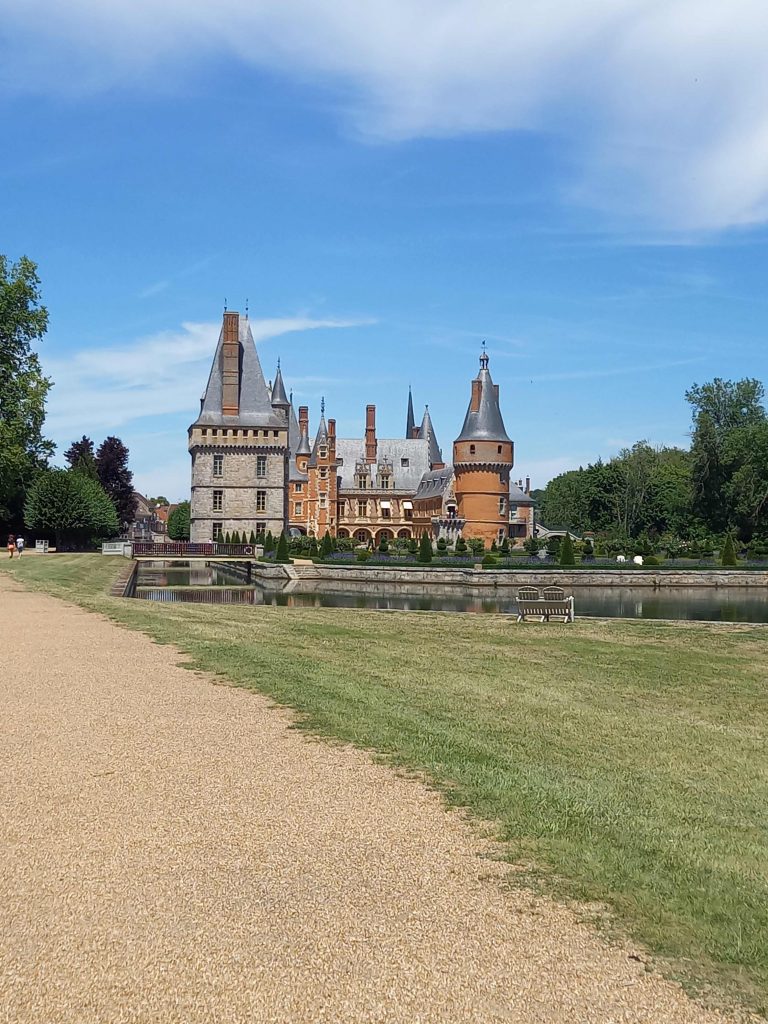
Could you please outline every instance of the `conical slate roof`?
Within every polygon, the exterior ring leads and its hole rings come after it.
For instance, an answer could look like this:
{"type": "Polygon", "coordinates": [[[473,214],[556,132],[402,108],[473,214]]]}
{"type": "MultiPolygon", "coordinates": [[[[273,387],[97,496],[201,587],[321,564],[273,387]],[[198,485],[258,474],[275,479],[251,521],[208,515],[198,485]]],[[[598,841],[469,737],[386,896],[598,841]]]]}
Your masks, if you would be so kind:
{"type": "Polygon", "coordinates": [[[415,421],[412,397],[411,389],[409,385],[407,413],[406,433],[405,435],[406,439],[412,439],[414,435],[415,421]]]}
{"type": "Polygon", "coordinates": [[[511,440],[507,435],[495,390],[488,366],[488,356],[484,351],[480,359],[481,367],[476,380],[480,382],[480,399],[477,411],[473,411],[471,401],[468,409],[460,435],[456,438],[456,442],[480,440],[507,441],[511,440]]]}
{"type": "Polygon", "coordinates": [[[284,419],[272,407],[271,398],[258,357],[249,322],[240,318],[238,339],[240,346],[240,374],[239,413],[235,416],[224,416],[222,410],[222,370],[224,335],[223,326],[220,333],[206,389],[201,404],[200,414],[193,425],[255,426],[262,427],[285,427],[284,419]]]}
{"type": "Polygon", "coordinates": [[[289,430],[288,439],[289,449],[291,457],[295,457],[298,451],[301,440],[301,434],[295,410],[291,401],[288,412],[289,430]]]}
{"type": "Polygon", "coordinates": [[[271,404],[276,407],[288,408],[291,405],[286,393],[281,372],[279,359],[277,369],[271,395],[271,404]]]}
{"type": "Polygon", "coordinates": [[[328,435],[327,426],[324,413],[324,400],[321,405],[321,417],[316,436],[308,464],[310,466],[317,466],[318,448],[321,444],[328,442],[328,435]]]}
{"type": "Polygon", "coordinates": [[[428,440],[429,463],[434,466],[443,462],[442,453],[437,440],[429,412],[428,406],[426,406],[421,426],[419,432],[419,438],[428,440]]]}

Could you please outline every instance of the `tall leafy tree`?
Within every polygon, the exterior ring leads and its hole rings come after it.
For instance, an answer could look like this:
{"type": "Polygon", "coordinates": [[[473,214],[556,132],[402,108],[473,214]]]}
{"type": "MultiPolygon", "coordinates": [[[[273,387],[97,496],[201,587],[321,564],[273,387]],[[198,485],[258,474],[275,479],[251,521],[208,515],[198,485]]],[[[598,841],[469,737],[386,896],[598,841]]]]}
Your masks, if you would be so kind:
{"type": "Polygon", "coordinates": [[[51,383],[43,374],[33,345],[43,339],[48,326],[48,312],[41,302],[40,283],[35,263],[23,256],[13,265],[6,256],[0,255],[0,524],[17,530],[23,522],[23,508],[26,491],[54,451],[54,445],[42,435],[46,399],[51,383]]]}
{"type": "Polygon", "coordinates": [[[171,512],[168,518],[167,529],[169,538],[173,540],[189,540],[190,534],[190,501],[183,501],[177,505],[175,509],[171,512]]]}
{"type": "Polygon", "coordinates": [[[733,433],[758,427],[765,422],[766,414],[763,406],[764,388],[758,380],[748,378],[735,382],[717,379],[701,386],[695,384],[686,393],[686,398],[693,410],[693,431],[691,448],[693,497],[694,507],[709,529],[715,532],[722,532],[736,523],[738,516],[733,500],[732,480],[742,465],[743,457],[734,458],[733,433]]]}
{"type": "Polygon", "coordinates": [[[110,537],[118,533],[119,526],[116,512],[113,503],[98,482],[74,470],[53,469],[41,471],[30,488],[25,507],[25,523],[39,533],[53,535],[58,550],[70,543],[83,544],[95,538],[110,537]]]}
{"type": "Polygon", "coordinates": [[[98,475],[94,450],[94,442],[88,437],[84,435],[79,441],[75,441],[64,453],[64,457],[71,468],[86,475],[93,479],[98,479],[98,475]]]}
{"type": "Polygon", "coordinates": [[[134,521],[137,505],[137,500],[133,487],[133,474],[128,468],[129,450],[119,438],[110,436],[103,441],[96,453],[96,465],[99,481],[113,502],[121,528],[124,529],[134,521]]]}

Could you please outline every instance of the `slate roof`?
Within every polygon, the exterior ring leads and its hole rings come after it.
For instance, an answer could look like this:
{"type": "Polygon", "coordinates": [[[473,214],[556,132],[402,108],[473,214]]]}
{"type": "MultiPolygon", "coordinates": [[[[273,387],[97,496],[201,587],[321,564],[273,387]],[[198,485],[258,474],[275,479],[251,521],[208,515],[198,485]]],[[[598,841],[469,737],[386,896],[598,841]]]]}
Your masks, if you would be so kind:
{"type": "Polygon", "coordinates": [[[470,402],[460,435],[456,438],[456,442],[479,440],[510,441],[506,431],[488,366],[488,356],[484,353],[481,357],[481,368],[476,379],[481,383],[481,395],[478,410],[473,413],[470,402]]]}
{"type": "Polygon", "coordinates": [[[200,413],[193,425],[211,425],[285,428],[285,419],[272,407],[271,398],[258,357],[249,322],[241,318],[239,322],[239,339],[241,351],[239,415],[226,417],[222,413],[222,377],[221,372],[223,340],[223,326],[220,333],[205,393],[202,399],[200,413]]]}
{"type": "Polygon", "coordinates": [[[443,462],[442,452],[438,444],[427,405],[423,418],[419,433],[419,437],[428,441],[429,445],[429,459],[431,465],[443,462]]]}
{"type": "Polygon", "coordinates": [[[317,465],[318,452],[318,448],[321,443],[327,443],[328,435],[327,426],[323,410],[314,443],[308,463],[312,467],[317,465]]]}
{"type": "Polygon", "coordinates": [[[453,469],[452,465],[448,465],[441,469],[430,471],[424,474],[415,494],[416,499],[428,498],[438,496],[442,496],[450,489],[453,479],[453,469]]]}
{"type": "Polygon", "coordinates": [[[415,426],[415,420],[411,388],[409,386],[407,413],[406,430],[405,439],[412,439],[415,426]]]}
{"type": "MultiPolygon", "coordinates": [[[[414,493],[424,475],[429,469],[429,444],[427,439],[377,439],[377,463],[388,461],[392,463],[393,490],[414,493]],[[402,465],[403,458],[409,462],[407,466],[402,465]]],[[[355,464],[365,459],[365,439],[336,439],[336,456],[344,461],[338,468],[341,490],[357,490],[355,483],[355,464]]],[[[377,464],[370,466],[372,490],[378,489],[377,464]]]]}
{"type": "Polygon", "coordinates": [[[276,374],[271,394],[271,402],[273,406],[283,407],[287,407],[291,404],[287,396],[284,385],[281,371],[279,361],[278,362],[276,374]]]}
{"type": "Polygon", "coordinates": [[[290,453],[289,460],[289,481],[307,481],[308,475],[297,468],[295,460],[297,455],[302,453],[302,443],[306,444],[306,453],[309,454],[309,449],[308,442],[305,435],[301,434],[293,403],[289,406],[289,449],[290,453]]]}
{"type": "Polygon", "coordinates": [[[510,481],[509,498],[510,505],[534,505],[535,503],[534,499],[523,491],[517,483],[510,481]]]}

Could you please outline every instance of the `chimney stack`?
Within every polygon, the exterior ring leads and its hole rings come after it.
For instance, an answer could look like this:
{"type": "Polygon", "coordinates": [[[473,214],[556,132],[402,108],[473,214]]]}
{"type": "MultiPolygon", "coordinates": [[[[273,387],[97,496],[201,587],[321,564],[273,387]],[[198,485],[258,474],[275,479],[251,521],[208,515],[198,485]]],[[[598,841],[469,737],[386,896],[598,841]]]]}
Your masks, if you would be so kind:
{"type": "Polygon", "coordinates": [[[530,494],[530,477],[528,476],[526,477],[525,486],[525,492],[526,494],[530,494]]]}
{"type": "Polygon", "coordinates": [[[239,321],[239,312],[225,312],[223,318],[222,371],[222,412],[224,416],[237,416],[239,412],[240,370],[239,321]]]}
{"type": "Polygon", "coordinates": [[[298,412],[298,419],[300,434],[309,434],[309,423],[308,406],[300,406],[298,412]]]}
{"type": "Polygon", "coordinates": [[[336,426],[335,419],[330,418],[327,424],[329,441],[331,438],[335,439],[336,433],[336,426]]]}
{"type": "Polygon", "coordinates": [[[377,444],[375,422],[375,415],[376,409],[375,405],[367,405],[366,410],[365,452],[365,456],[367,464],[375,464],[377,456],[377,444]]]}
{"type": "Polygon", "coordinates": [[[479,411],[482,387],[482,382],[478,379],[473,379],[471,383],[471,394],[470,411],[474,413],[479,411]]]}

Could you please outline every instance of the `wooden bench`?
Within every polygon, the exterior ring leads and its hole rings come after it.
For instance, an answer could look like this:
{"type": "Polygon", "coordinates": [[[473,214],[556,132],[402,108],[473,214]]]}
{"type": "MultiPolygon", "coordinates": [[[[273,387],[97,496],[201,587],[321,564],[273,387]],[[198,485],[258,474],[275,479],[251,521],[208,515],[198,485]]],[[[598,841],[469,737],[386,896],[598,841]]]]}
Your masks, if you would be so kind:
{"type": "Polygon", "coordinates": [[[530,618],[536,618],[540,621],[549,621],[553,619],[560,619],[564,622],[574,622],[574,600],[572,595],[566,598],[563,590],[558,587],[546,587],[541,595],[538,588],[528,587],[519,589],[517,596],[518,613],[517,622],[525,621],[530,618]]]}

